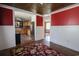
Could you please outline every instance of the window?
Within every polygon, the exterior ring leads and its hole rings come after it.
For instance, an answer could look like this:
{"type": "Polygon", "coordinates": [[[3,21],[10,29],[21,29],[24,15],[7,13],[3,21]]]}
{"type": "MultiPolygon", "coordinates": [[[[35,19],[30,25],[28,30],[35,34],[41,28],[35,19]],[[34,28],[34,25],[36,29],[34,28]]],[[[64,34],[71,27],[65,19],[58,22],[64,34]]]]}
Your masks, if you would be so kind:
{"type": "Polygon", "coordinates": [[[46,33],[49,33],[50,31],[50,22],[46,22],[46,28],[45,26],[46,30],[46,33]]]}
{"type": "Polygon", "coordinates": [[[50,30],[50,22],[47,22],[46,25],[46,30],[50,30]]]}

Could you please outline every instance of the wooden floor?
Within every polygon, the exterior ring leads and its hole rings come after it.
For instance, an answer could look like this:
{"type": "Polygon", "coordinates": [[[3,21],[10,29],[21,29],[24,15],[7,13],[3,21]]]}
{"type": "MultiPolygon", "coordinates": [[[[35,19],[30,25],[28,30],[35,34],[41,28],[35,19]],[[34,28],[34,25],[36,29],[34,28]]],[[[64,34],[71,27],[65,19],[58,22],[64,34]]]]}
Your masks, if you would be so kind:
{"type": "Polygon", "coordinates": [[[75,51],[71,49],[58,45],[54,43],[50,43],[50,47],[52,47],[52,48],[61,52],[67,56],[79,56],[79,52],[77,51],[75,51]]]}
{"type": "MultiPolygon", "coordinates": [[[[77,51],[75,51],[73,50],[60,45],[50,42],[50,46],[48,45],[50,47],[60,52],[61,52],[66,56],[79,56],[79,52],[77,51]]],[[[35,42],[40,43],[45,43],[45,44],[47,43],[43,41],[45,40],[40,40],[35,42]]]]}
{"type": "MultiPolygon", "coordinates": [[[[75,51],[65,47],[58,45],[54,43],[50,43],[50,47],[61,52],[66,56],[79,56],[79,52],[75,51]]],[[[11,56],[11,52],[10,49],[7,49],[0,51],[0,56],[11,56]]],[[[31,43],[44,43],[43,40],[41,40],[34,42],[30,42],[23,45],[29,45],[31,43]]],[[[45,42],[45,44],[46,44],[46,43],[45,42]]]]}

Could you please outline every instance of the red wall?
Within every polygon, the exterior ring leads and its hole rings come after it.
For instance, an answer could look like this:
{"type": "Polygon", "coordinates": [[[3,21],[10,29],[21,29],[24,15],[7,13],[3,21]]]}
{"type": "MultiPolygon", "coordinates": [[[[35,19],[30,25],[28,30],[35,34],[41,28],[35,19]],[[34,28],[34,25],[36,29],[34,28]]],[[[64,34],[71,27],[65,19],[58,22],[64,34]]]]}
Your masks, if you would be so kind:
{"type": "Polygon", "coordinates": [[[79,7],[77,7],[64,11],[54,14],[51,15],[51,25],[56,26],[69,25],[79,25],[79,7]]]}
{"type": "Polygon", "coordinates": [[[8,9],[0,7],[0,26],[7,25],[13,25],[13,13],[11,9],[8,9]]]}
{"type": "Polygon", "coordinates": [[[43,17],[41,16],[36,16],[36,26],[43,26],[43,17]]]}

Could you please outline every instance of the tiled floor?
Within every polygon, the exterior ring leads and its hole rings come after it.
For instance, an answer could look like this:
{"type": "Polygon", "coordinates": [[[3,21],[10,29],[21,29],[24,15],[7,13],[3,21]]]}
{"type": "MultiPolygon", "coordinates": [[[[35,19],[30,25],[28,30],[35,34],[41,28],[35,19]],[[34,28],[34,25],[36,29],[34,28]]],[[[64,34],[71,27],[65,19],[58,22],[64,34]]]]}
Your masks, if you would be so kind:
{"type": "Polygon", "coordinates": [[[21,35],[21,44],[23,44],[27,42],[28,41],[34,40],[35,39],[31,36],[23,35],[21,35]]]}

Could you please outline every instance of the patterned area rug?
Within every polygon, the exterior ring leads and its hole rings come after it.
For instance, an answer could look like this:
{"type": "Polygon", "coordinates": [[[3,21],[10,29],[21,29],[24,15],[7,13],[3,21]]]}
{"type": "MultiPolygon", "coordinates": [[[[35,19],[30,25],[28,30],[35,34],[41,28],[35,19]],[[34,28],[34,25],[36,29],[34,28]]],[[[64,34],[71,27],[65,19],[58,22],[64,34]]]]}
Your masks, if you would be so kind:
{"type": "Polygon", "coordinates": [[[55,50],[54,49],[47,46],[41,43],[36,43],[34,44],[33,44],[29,46],[25,46],[19,47],[15,49],[14,50],[14,55],[19,56],[63,56],[65,55],[60,52],[55,50]]]}

